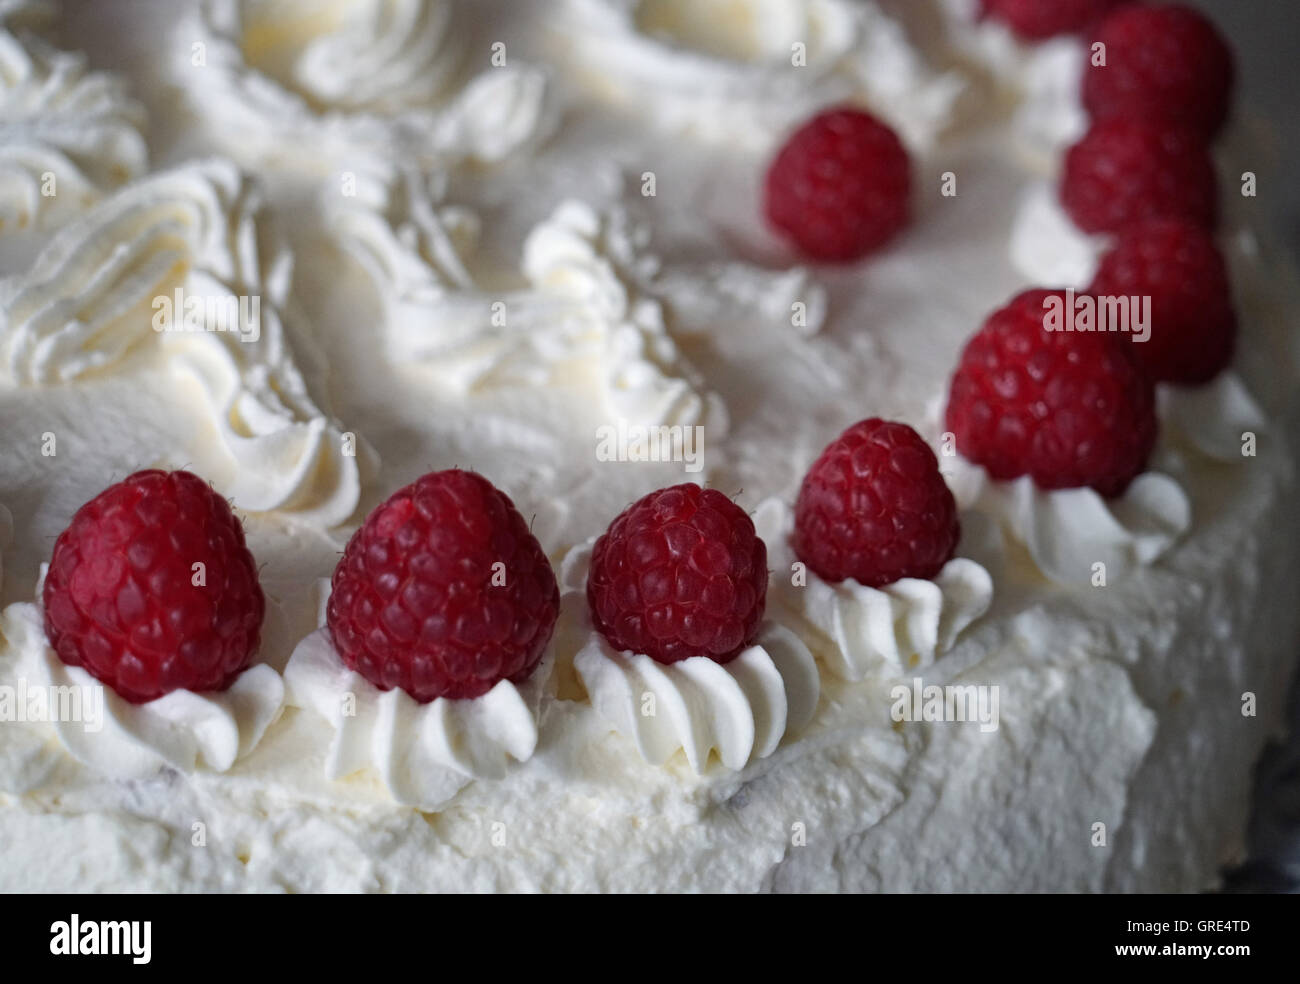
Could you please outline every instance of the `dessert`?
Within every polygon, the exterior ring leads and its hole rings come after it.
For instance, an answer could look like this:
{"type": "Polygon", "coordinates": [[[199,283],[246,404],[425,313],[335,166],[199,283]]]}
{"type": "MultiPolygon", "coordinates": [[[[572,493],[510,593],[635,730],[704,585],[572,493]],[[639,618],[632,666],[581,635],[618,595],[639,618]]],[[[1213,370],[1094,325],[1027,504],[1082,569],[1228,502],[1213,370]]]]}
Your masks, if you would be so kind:
{"type": "Polygon", "coordinates": [[[1030,475],[1039,490],[1092,488],[1109,499],[1121,495],[1146,468],[1158,434],[1154,386],[1127,346],[1114,344],[1114,336],[1093,330],[1044,327],[1045,311],[1055,302],[1064,307],[1065,294],[1033,289],[1020,294],[992,314],[963,350],[948,397],[945,421],[960,454],[998,481],[1030,475]]]}
{"type": "Polygon", "coordinates": [[[929,580],[939,573],[951,558],[961,533],[954,499],[939,470],[938,460],[919,434],[906,425],[874,418],[854,424],[827,447],[805,475],[795,505],[795,537],[792,544],[799,558],[823,581],[838,582],[851,579],[866,587],[881,587],[905,579],[929,580]]]}
{"type": "MultiPolygon", "coordinates": [[[[788,4],[585,0],[551,4],[409,0],[205,0],[189,4],[88,5],[49,19],[24,2],[0,6],[0,48],[25,69],[3,79],[0,117],[54,163],[0,172],[0,202],[27,201],[0,230],[0,515],[12,514],[0,601],[0,888],[21,890],[414,891],[1202,890],[1241,854],[1252,762],[1279,726],[1300,620],[1289,596],[1297,571],[1294,276],[1262,233],[1259,201],[1236,193],[1256,151],[1229,122],[1213,147],[1222,176],[1212,197],[1205,121],[1113,118],[1082,94],[1088,25],[1118,3],[1072,3],[1068,20],[1020,18],[1032,3],[914,3],[795,0],[788,4]],[[135,704],[59,658],[44,629],[57,610],[38,584],[59,534],[86,503],[139,469],[193,473],[234,504],[266,603],[256,655],[226,690],[177,690],[135,704]],[[976,373],[961,354],[986,320],[1028,289],[1092,297],[1121,273],[1149,283],[1137,248],[1109,233],[1137,218],[1207,223],[1214,209],[1233,302],[1188,331],[1236,339],[1201,367],[1142,375],[1129,338],[1063,333],[1006,372],[1046,373],[1045,399],[1066,400],[1037,443],[978,428],[1006,376],[976,373]],[[846,105],[892,133],[906,156],[911,198],[827,248],[766,222],[764,181],[782,146],[809,119],[846,105]],[[501,615],[510,656],[465,667],[401,642],[445,610],[422,596],[392,613],[364,599],[415,584],[414,565],[474,560],[475,613],[493,607],[490,513],[526,555],[532,591],[501,615]],[[838,538],[833,505],[919,494],[866,461],[845,499],[818,495],[828,444],[873,417],[898,423],[888,466],[924,483],[925,516],[889,511],[897,537],[838,538]],[[104,147],[69,147],[62,128],[34,126],[26,78],[52,64],[46,95],[92,87],[103,98],[53,100],[104,147]],[[654,503],[686,482],[673,499],[709,503],[699,543],[678,558],[654,503]],[[464,535],[442,542],[411,491],[454,474],[464,535]],[[646,542],[597,539],[647,496],[646,542]],[[86,696],[80,716],[41,703],[59,685],[86,696]],[[47,169],[56,177],[52,201],[29,197],[47,169]],[[667,565],[684,597],[661,607],[667,565]],[[882,548],[915,556],[868,570],[882,548]],[[1131,184],[1113,188],[1117,152],[1131,184]],[[1169,155],[1166,130],[1191,150],[1169,155]]],[[[1183,319],[1180,280],[1153,288],[1153,336],[1183,319]]],[[[1024,359],[1046,331],[1030,323],[999,356],[1024,359]]]]}
{"type": "Polygon", "coordinates": [[[1151,298],[1150,339],[1132,351],[1152,379],[1196,386],[1210,381],[1230,364],[1237,328],[1227,267],[1210,234],[1192,223],[1174,219],[1155,219],[1128,227],[1099,261],[1098,269],[1087,292],[1099,296],[1135,296],[1151,298]]]}
{"type": "Polygon", "coordinates": [[[827,261],[857,260],[887,242],[907,224],[911,201],[911,166],[908,155],[894,131],[867,113],[849,107],[826,110],[795,132],[780,150],[768,170],[765,182],[765,211],[771,224],[785,233],[806,257],[827,261]]]}
{"type": "Polygon", "coordinates": [[[342,662],[384,691],[398,687],[423,704],[438,698],[465,700],[479,697],[504,679],[517,684],[532,674],[541,660],[556,621],[559,597],[555,576],[539,544],[507,496],[478,475],[457,469],[423,476],[382,503],[352,537],[334,573],[326,612],[330,636],[342,662]]]}
{"type": "Polygon", "coordinates": [[[81,509],[56,542],[42,592],[46,635],[63,664],[84,669],[131,703],[144,704],[177,690],[204,692],[227,690],[257,653],[265,605],[252,556],[245,546],[242,529],[227,503],[191,472],[138,472],[106,490],[81,509]]]}

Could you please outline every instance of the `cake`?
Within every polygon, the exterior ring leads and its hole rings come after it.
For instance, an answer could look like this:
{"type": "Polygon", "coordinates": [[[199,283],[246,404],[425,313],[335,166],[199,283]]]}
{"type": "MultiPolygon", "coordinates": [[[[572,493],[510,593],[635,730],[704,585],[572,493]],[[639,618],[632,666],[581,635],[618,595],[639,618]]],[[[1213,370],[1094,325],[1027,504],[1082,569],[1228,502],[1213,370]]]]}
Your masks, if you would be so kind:
{"type": "Polygon", "coordinates": [[[0,536],[4,608],[0,629],[0,888],[12,891],[1110,891],[1202,891],[1242,856],[1253,762],[1281,726],[1297,636],[1296,277],[1264,231],[1259,199],[1238,192],[1259,155],[1242,127],[1230,126],[1213,144],[1220,177],[1218,245],[1228,261],[1239,330],[1232,363],[1199,385],[1155,384],[1155,448],[1114,494],[1002,476],[951,447],[950,385],[969,338],[1026,287],[1087,289],[1112,238],[1082,231],[1056,195],[1067,151],[1090,124],[1078,83],[1089,55],[1085,34],[1026,41],[969,2],[581,0],[456,3],[433,0],[135,2],[70,8],[1,3],[0,161],[0,536]],[[266,599],[256,656],[226,690],[174,691],[133,703],[54,650],[44,608],[64,589],[54,544],[86,503],[140,469],[190,470],[235,507],[266,599]],[[554,573],[559,617],[524,673],[471,697],[418,700],[340,660],[338,565],[376,509],[423,474],[472,470],[509,497],[554,573]],[[726,660],[663,661],[620,647],[588,603],[607,528],[633,501],[686,482],[723,493],[767,550],[766,612],[726,660]],[[805,473],[842,431],[867,417],[903,422],[929,442],[960,514],[961,539],[934,572],[873,585],[808,572],[796,530],[805,473]],[[911,221],[869,258],[813,264],[763,220],[763,175],[787,136],[821,109],[863,107],[897,136],[911,161],[911,221]]]}

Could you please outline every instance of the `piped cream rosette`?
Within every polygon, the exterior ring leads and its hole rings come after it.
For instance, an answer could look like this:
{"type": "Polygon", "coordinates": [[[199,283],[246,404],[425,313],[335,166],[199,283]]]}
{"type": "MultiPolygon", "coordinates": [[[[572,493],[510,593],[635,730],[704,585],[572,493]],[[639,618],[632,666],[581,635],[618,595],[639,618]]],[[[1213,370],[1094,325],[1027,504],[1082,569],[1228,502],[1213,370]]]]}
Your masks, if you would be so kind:
{"type": "Polygon", "coordinates": [[[754,644],[723,665],[705,657],[692,657],[673,664],[661,664],[647,655],[616,650],[589,621],[585,588],[594,538],[570,550],[561,567],[562,618],[579,621],[578,630],[556,634],[585,641],[573,656],[573,664],[596,711],[619,732],[634,743],[645,761],[663,766],[680,749],[696,775],[706,773],[713,751],[725,768],[739,770],[752,761],[772,755],[785,735],[804,729],[815,712],[820,695],[820,676],[811,652],[793,632],[771,621],[764,623],[754,644]]]}

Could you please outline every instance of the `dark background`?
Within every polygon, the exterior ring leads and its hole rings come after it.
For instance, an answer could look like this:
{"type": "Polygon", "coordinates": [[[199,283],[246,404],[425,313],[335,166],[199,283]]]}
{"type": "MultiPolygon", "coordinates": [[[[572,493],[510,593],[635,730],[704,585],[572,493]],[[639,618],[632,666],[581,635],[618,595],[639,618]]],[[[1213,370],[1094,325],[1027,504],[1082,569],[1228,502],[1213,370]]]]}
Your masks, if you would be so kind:
{"type": "Polygon", "coordinates": [[[1275,205],[1278,225],[1293,253],[1300,257],[1300,70],[1300,4],[1295,0],[1184,0],[1208,14],[1228,36],[1237,54],[1238,92],[1236,103],[1242,123],[1266,130],[1265,144],[1271,158],[1260,167],[1261,176],[1260,197],[1275,205]],[[1271,173],[1271,188],[1263,183],[1271,173]]]}
{"type": "MultiPolygon", "coordinates": [[[[1239,123],[1264,134],[1263,144],[1270,158],[1260,165],[1260,200],[1268,199],[1279,231],[1295,257],[1300,258],[1300,8],[1296,0],[1185,0],[1210,15],[1230,39],[1237,54],[1239,123]]],[[[1300,679],[1291,694],[1291,738],[1286,747],[1271,747],[1260,763],[1254,816],[1251,827],[1251,861],[1227,878],[1230,891],[1300,891],[1300,679]]],[[[1300,604],[1300,585],[1294,586],[1300,604]]]]}

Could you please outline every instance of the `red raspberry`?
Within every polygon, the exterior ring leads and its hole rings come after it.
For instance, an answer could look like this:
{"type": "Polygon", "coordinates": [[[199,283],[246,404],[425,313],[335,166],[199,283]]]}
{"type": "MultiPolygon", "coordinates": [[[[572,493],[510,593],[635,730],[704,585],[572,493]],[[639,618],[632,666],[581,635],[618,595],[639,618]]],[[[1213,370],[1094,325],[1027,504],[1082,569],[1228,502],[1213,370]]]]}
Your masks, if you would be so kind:
{"type": "Polygon", "coordinates": [[[509,498],[478,474],[454,469],[424,475],[378,506],[351,538],[334,573],[326,623],[343,662],[383,691],[399,687],[419,702],[481,696],[503,679],[521,683],[536,667],[553,632],[559,609],[558,585],[546,555],[509,498]]]}
{"type": "Polygon", "coordinates": [[[1089,292],[1101,296],[1149,296],[1151,300],[1151,336],[1146,342],[1133,344],[1133,352],[1153,380],[1189,384],[1206,383],[1231,361],[1237,326],[1226,264],[1212,237],[1197,226],[1175,219],[1157,219],[1126,228],[1112,249],[1104,255],[1089,292]]]}
{"type": "Polygon", "coordinates": [[[865,585],[877,588],[903,578],[933,578],[952,556],[961,532],[954,499],[941,474],[935,454],[915,430],[905,424],[872,418],[851,426],[824,450],[805,476],[795,507],[795,526],[792,542],[796,555],[814,572],[829,582],[852,578],[865,585]]]}
{"type": "Polygon", "coordinates": [[[648,494],[628,507],[595,542],[586,591],[594,624],[616,649],[648,655],[663,664],[701,655],[725,664],[753,642],[764,613],[768,577],[765,546],[748,515],[721,492],[684,483],[648,494]]]}
{"type": "Polygon", "coordinates": [[[1212,229],[1217,221],[1217,187],[1213,163],[1200,135],[1184,127],[1117,118],[1095,122],[1086,135],[1066,153],[1060,199],[1076,225],[1087,233],[1116,232],[1132,222],[1155,217],[1184,218],[1212,229]]]}
{"type": "Polygon", "coordinates": [[[1002,21],[1021,39],[1029,41],[1042,40],[1056,35],[1078,33],[1091,26],[1115,8],[1132,0],[983,0],[983,14],[1002,21]]]}
{"type": "Polygon", "coordinates": [[[765,209],[770,224],[787,235],[810,259],[826,261],[856,260],[885,243],[907,223],[910,212],[911,180],[909,156],[892,129],[868,113],[850,107],[824,111],[805,124],[788,139],[768,169],[765,186],[765,209]]]}
{"type": "Polygon", "coordinates": [[[1044,301],[1049,297],[1065,298],[1062,291],[1030,290],[1019,295],[1005,307],[993,313],[966,346],[951,385],[945,421],[964,457],[983,466],[994,479],[1007,480],[1028,473],[1041,489],[1090,486],[1105,496],[1119,495],[1144,468],[1157,433],[1153,385],[1128,350],[1132,343],[1113,334],[1046,330],[1044,301]]]}
{"type": "Polygon", "coordinates": [[[246,546],[242,526],[228,504],[205,481],[187,471],[144,470],[110,487],[81,507],[56,542],[43,589],[46,634],[63,663],[81,667],[132,703],[144,703],[176,690],[209,691],[226,689],[248,665],[259,645],[265,603],[253,557],[246,546]]]}
{"type": "Polygon", "coordinates": [[[1208,137],[1220,129],[1229,111],[1235,74],[1231,50],[1213,24],[1198,12],[1182,5],[1133,6],[1115,12],[1101,25],[1095,40],[1105,43],[1106,65],[1089,64],[1082,83],[1082,102],[1094,119],[1121,117],[1171,122],[1192,128],[1208,137]]]}

